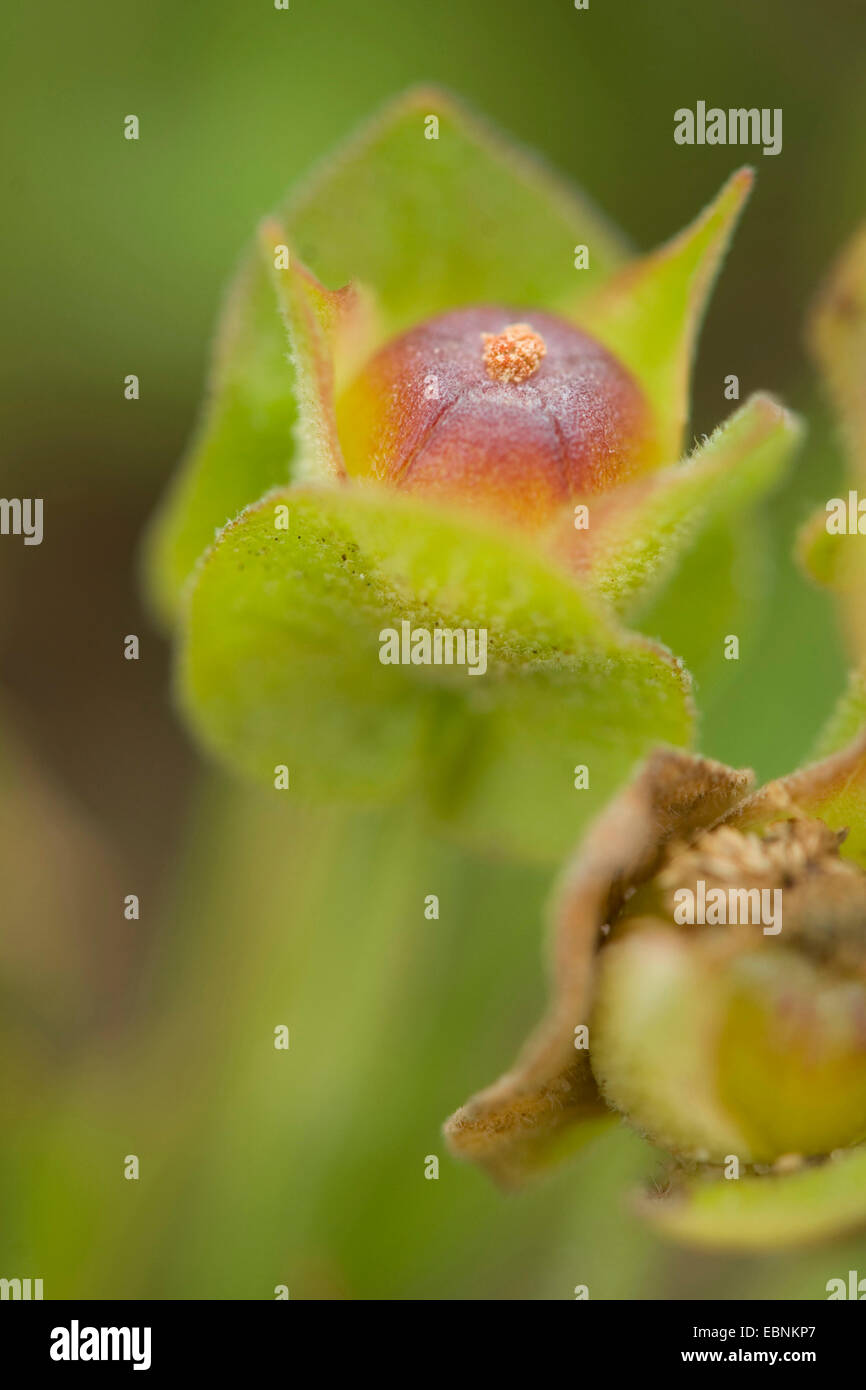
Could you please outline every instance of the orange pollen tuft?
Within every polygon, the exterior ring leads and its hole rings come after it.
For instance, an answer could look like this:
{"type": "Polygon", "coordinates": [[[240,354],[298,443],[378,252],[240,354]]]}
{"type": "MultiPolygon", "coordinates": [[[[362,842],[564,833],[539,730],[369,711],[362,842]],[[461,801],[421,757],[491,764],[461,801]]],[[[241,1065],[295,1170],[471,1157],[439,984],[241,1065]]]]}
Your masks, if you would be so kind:
{"type": "Polygon", "coordinates": [[[547,351],[544,339],[527,324],[519,323],[506,326],[499,334],[482,333],[484,362],[488,376],[495,381],[521,383],[530,378],[537,370],[547,351]]]}

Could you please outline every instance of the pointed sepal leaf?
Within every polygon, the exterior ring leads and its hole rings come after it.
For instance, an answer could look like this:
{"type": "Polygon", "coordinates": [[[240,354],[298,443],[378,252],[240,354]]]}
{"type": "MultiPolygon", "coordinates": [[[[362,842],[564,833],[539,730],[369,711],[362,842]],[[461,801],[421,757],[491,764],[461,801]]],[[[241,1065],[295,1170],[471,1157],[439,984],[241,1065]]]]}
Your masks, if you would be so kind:
{"type": "Polygon", "coordinates": [[[690,226],[656,251],[611,276],[595,294],[574,305],[573,319],[596,336],[630,369],[644,389],[655,413],[659,464],[669,464],[681,455],[689,407],[690,374],[698,335],[712,287],[752,183],[753,173],[747,167],[732,175],[717,197],[690,226]]]}
{"type": "Polygon", "coordinates": [[[176,615],[180,594],[198,557],[211,542],[217,530],[268,489],[290,479],[297,411],[292,370],[287,355],[286,336],[268,269],[257,246],[246,255],[223,308],[210,371],[210,387],[188,451],[149,532],[146,543],[145,566],[150,599],[157,616],[168,625],[176,615]]]}
{"type": "Polygon", "coordinates": [[[495,529],[463,522],[426,504],[357,488],[297,489],[273,493],[226,528],[200,564],[189,601],[181,668],[181,698],[200,735],[228,763],[270,783],[276,764],[289,766],[293,790],[303,798],[420,796],[440,818],[468,839],[548,861],[561,855],[651,744],[688,742],[692,721],[688,679],[667,651],[625,634],[534,549],[495,529]],[[462,664],[382,664],[383,632],[394,632],[402,644],[405,628],[486,633],[486,669],[473,675],[462,664]],[[575,789],[575,765],[588,767],[588,786],[575,789]]]}
{"type": "Polygon", "coordinates": [[[503,302],[557,310],[572,300],[576,290],[589,291],[622,261],[625,249],[621,238],[579,190],[491,127],[441,88],[425,87],[411,90],[389,105],[316,172],[284,209],[286,222],[301,257],[325,285],[340,285],[355,277],[375,290],[391,334],[420,320],[462,304],[503,302]],[[574,243],[588,243],[592,252],[588,271],[574,271],[574,243]]]}
{"type": "Polygon", "coordinates": [[[677,568],[704,531],[738,515],[776,486],[799,435],[798,421],[770,397],[758,394],[743,405],[687,461],[587,501],[589,525],[585,531],[575,530],[569,518],[556,537],[557,552],[581,582],[613,603],[617,610],[633,619],[636,604],[645,605],[661,584],[675,582],[677,568]]]}
{"type": "Polygon", "coordinates": [[[346,480],[346,472],[336,425],[336,395],[366,355],[377,347],[382,335],[379,310],[372,292],[352,282],[336,290],[328,290],[293,254],[284,228],[276,218],[266,220],[260,231],[260,243],[264,257],[273,257],[276,300],[285,322],[293,368],[297,407],[295,477],[298,482],[326,483],[346,480]],[[284,257],[273,256],[275,246],[284,250],[284,257]]]}

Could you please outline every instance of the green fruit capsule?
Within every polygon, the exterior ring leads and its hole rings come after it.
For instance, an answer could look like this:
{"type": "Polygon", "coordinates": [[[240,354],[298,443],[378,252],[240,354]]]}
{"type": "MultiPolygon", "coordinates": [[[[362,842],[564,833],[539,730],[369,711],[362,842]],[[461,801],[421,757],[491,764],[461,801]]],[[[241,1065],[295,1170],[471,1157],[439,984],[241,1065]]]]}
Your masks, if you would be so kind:
{"type": "Polygon", "coordinates": [[[838,856],[839,837],[818,821],[787,821],[759,836],[725,828],[704,834],[688,851],[673,852],[655,880],[636,893],[600,955],[591,1030],[593,1071],[606,1100],[657,1143],[689,1159],[723,1163],[733,1154],[746,1163],[771,1164],[789,1155],[818,1156],[866,1139],[866,874],[838,856]],[[687,895],[712,906],[701,921],[684,922],[678,907],[687,895]]]}

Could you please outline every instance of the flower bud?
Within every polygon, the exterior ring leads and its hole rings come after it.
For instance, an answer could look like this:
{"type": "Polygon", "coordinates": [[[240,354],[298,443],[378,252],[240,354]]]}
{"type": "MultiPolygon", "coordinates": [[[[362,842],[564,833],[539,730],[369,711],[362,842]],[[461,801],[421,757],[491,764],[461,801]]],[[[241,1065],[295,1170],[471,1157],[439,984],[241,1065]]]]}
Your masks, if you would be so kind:
{"type": "Polygon", "coordinates": [[[591,1028],[593,1072],[606,1099],[654,1141],[690,1159],[720,1163],[733,1154],[746,1163],[774,1163],[788,1155],[819,1156],[866,1138],[866,873],[837,854],[841,837],[818,820],[796,819],[770,825],[761,836],[725,826],[705,833],[688,846],[668,850],[658,874],[634,893],[601,952],[591,1028]],[[704,904],[702,914],[683,910],[689,903],[704,904]]]}
{"type": "Polygon", "coordinates": [[[482,306],[458,310],[433,318],[387,344],[370,360],[338,402],[338,427],[348,473],[369,476],[394,487],[484,512],[528,528],[542,527],[571,499],[609,489],[659,462],[650,435],[650,414],[643,392],[633,377],[598,341],[555,315],[482,306]]]}

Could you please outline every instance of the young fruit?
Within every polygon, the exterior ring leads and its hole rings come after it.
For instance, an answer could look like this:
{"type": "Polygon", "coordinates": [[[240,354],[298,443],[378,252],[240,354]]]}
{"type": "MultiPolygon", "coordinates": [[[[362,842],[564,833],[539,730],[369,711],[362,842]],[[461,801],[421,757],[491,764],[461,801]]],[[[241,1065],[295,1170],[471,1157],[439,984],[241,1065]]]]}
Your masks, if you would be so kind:
{"type": "Polygon", "coordinates": [[[371,477],[405,491],[455,503],[531,529],[545,525],[572,498],[610,489],[659,462],[649,434],[649,410],[641,388],[627,370],[593,337],[552,314],[485,306],[457,310],[432,318],[385,345],[366,365],[338,402],[338,429],[348,473],[371,477]]]}
{"type": "Polygon", "coordinates": [[[840,838],[819,820],[780,821],[759,835],[724,826],[703,835],[690,848],[673,851],[655,879],[634,894],[600,953],[592,1025],[594,1075],[606,1100],[661,1146],[690,1159],[721,1164],[733,1154],[744,1163],[773,1164],[787,1155],[818,1156],[866,1139],[866,874],[839,856],[840,838]],[[706,921],[678,925],[676,895],[696,895],[731,905],[731,914],[709,911],[706,921]],[[774,917],[770,927],[755,920],[759,899],[774,917]]]}

